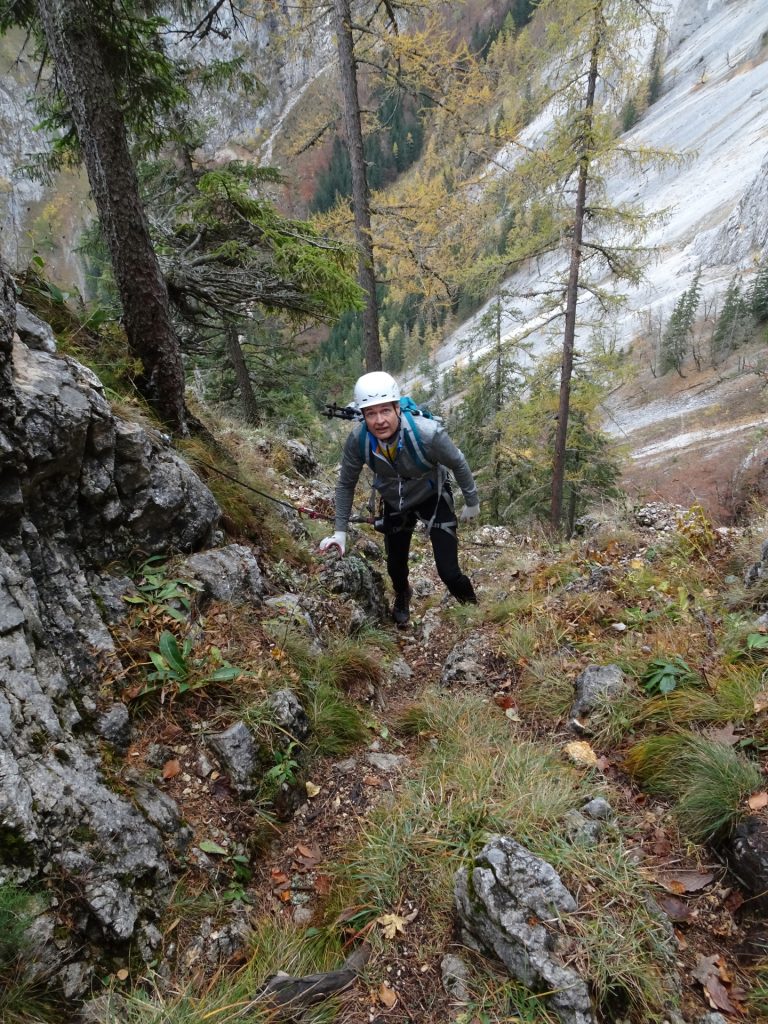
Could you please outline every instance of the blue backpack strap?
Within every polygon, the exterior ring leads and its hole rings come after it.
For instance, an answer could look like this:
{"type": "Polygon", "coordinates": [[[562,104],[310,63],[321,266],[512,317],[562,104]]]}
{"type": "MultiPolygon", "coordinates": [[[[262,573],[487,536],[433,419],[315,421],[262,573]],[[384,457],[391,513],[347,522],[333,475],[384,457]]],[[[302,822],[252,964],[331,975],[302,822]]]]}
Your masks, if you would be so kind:
{"type": "Polygon", "coordinates": [[[359,444],[360,456],[363,462],[373,468],[373,447],[370,435],[364,422],[359,435],[359,444]]]}
{"type": "Polygon", "coordinates": [[[405,419],[405,427],[403,431],[405,446],[416,464],[424,471],[430,471],[435,468],[427,459],[422,447],[417,427],[413,416],[407,408],[402,408],[402,414],[405,419]]]}

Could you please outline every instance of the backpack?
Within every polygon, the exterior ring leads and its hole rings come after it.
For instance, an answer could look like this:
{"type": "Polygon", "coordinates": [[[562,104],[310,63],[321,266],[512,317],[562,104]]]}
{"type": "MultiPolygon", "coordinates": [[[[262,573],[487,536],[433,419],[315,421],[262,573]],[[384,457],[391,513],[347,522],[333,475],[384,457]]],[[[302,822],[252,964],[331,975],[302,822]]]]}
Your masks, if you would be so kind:
{"type": "MultiPolygon", "coordinates": [[[[402,415],[403,442],[409,454],[420,469],[429,472],[434,466],[428,461],[421,445],[421,440],[415,418],[420,416],[437,422],[441,422],[439,417],[434,416],[426,407],[420,407],[408,395],[400,398],[400,407],[402,415]]],[[[364,427],[360,434],[360,454],[363,461],[374,470],[373,450],[368,430],[364,427]]]]}

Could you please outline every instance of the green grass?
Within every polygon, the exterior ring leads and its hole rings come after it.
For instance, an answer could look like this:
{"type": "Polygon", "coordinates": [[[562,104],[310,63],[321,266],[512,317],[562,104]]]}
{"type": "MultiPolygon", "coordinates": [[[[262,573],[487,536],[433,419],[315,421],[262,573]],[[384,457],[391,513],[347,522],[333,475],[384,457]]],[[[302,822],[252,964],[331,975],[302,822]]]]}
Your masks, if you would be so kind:
{"type": "Polygon", "coordinates": [[[311,724],[311,732],[308,742],[309,752],[316,756],[341,756],[348,752],[367,738],[368,732],[360,712],[356,706],[349,702],[339,690],[326,682],[307,682],[304,694],[305,708],[311,724]]]}
{"type": "Polygon", "coordinates": [[[681,732],[649,737],[632,746],[625,760],[626,769],[639,779],[648,790],[672,800],[675,815],[684,834],[694,841],[701,843],[721,839],[747,812],[745,799],[764,785],[764,779],[758,767],[731,747],[691,732],[681,732]]]}
{"type": "Polygon", "coordinates": [[[595,848],[571,844],[558,835],[547,836],[535,851],[558,870],[579,904],[579,913],[568,919],[567,932],[578,941],[573,955],[574,965],[589,982],[595,999],[606,1019],[615,1019],[626,1014],[644,1022],[664,1020],[666,1006],[677,998],[672,988],[670,969],[676,955],[666,919],[652,908],[647,884],[625,846],[619,829],[611,829],[595,848]]]}
{"type": "Polygon", "coordinates": [[[5,1024],[59,1024],[62,1011],[56,996],[47,989],[47,979],[43,973],[32,978],[27,972],[29,951],[28,930],[36,915],[42,908],[40,899],[23,889],[11,883],[0,884],[0,1020],[5,1024]]]}
{"type": "Polygon", "coordinates": [[[711,689],[700,687],[685,687],[643,702],[638,708],[635,715],[635,723],[668,723],[673,726],[694,723],[744,723],[754,718],[754,698],[764,687],[763,672],[761,668],[751,665],[729,666],[722,677],[716,681],[711,689]]]}
{"type": "Polygon", "coordinates": [[[436,745],[425,750],[422,770],[404,787],[395,804],[380,810],[365,826],[359,845],[338,872],[350,885],[356,903],[386,907],[394,904],[402,890],[431,905],[435,913],[450,914],[454,873],[466,857],[477,852],[491,833],[513,834],[523,840],[555,826],[559,818],[583,797],[579,775],[561,762],[553,752],[543,750],[519,737],[501,711],[475,697],[448,697],[432,693],[404,715],[399,728],[404,732],[429,737],[436,745]]]}
{"type": "MultiPolygon", "coordinates": [[[[215,976],[213,982],[192,984],[180,993],[168,995],[157,986],[154,990],[136,991],[124,998],[116,993],[114,1015],[107,1016],[105,1024],[126,1020],[128,1024],[225,1024],[246,1019],[257,1024],[272,1024],[276,1020],[275,1011],[252,1004],[254,996],[269,977],[281,971],[297,976],[333,969],[341,966],[346,955],[337,944],[309,941],[307,932],[288,921],[262,917],[256,924],[250,940],[250,957],[245,966],[235,973],[223,972],[215,976]]],[[[337,1000],[329,1000],[320,1006],[302,1011],[301,1019],[309,1024],[320,1024],[331,1019],[338,1007],[337,1000]]]]}

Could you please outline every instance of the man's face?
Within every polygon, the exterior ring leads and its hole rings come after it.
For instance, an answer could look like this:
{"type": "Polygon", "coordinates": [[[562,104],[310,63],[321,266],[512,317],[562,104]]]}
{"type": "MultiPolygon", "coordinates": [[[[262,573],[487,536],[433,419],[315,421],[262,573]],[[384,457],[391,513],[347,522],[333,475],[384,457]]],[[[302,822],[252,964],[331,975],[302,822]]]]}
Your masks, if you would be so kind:
{"type": "Polygon", "coordinates": [[[399,423],[398,406],[394,403],[383,403],[365,408],[363,412],[367,428],[373,436],[380,440],[387,440],[397,431],[399,423]]]}

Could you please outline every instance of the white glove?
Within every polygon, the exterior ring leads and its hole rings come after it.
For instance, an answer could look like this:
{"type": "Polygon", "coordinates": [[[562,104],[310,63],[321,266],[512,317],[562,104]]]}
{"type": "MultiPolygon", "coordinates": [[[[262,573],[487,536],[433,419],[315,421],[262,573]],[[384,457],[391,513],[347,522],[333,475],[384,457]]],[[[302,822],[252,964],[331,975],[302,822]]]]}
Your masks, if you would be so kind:
{"type": "Polygon", "coordinates": [[[331,548],[336,547],[341,557],[345,554],[346,540],[347,536],[346,532],[337,531],[330,537],[325,538],[318,544],[318,550],[322,553],[328,553],[331,548]]]}
{"type": "Polygon", "coordinates": [[[466,521],[474,518],[480,513],[480,507],[479,503],[476,505],[465,505],[462,509],[459,517],[461,521],[466,521]]]}

